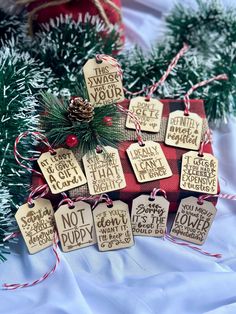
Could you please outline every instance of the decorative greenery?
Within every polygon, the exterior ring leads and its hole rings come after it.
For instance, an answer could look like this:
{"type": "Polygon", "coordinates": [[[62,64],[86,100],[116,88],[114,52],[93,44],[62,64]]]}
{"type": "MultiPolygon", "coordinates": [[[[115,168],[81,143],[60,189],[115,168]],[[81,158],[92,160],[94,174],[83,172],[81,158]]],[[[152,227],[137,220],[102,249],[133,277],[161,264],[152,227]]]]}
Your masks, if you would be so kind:
{"type": "MultiPolygon", "coordinates": [[[[45,78],[50,72],[46,71],[42,72],[38,64],[30,57],[28,53],[21,53],[12,47],[3,46],[0,51],[0,109],[1,124],[0,147],[1,162],[0,175],[0,256],[6,251],[2,241],[7,233],[16,227],[15,218],[9,214],[16,212],[17,207],[23,203],[30,188],[31,178],[30,174],[16,163],[13,153],[14,142],[17,136],[22,132],[26,130],[37,130],[39,125],[36,109],[38,105],[34,94],[40,89],[44,88],[45,78]]],[[[32,149],[32,145],[25,141],[24,146],[24,155],[30,149],[32,149]]]]}
{"type": "MultiPolygon", "coordinates": [[[[51,143],[55,146],[65,145],[66,137],[71,134],[75,134],[78,138],[79,141],[78,148],[81,154],[87,153],[88,151],[93,150],[98,146],[115,146],[123,137],[122,130],[120,126],[120,113],[115,105],[109,105],[94,108],[94,119],[90,122],[84,122],[76,121],[72,122],[68,117],[69,98],[65,98],[61,99],[49,93],[42,94],[41,105],[44,111],[41,115],[42,128],[45,130],[45,134],[51,143]],[[104,125],[103,118],[106,116],[112,117],[113,121],[111,126],[104,125]]],[[[79,93],[77,95],[82,96],[85,100],[86,96],[83,92],[79,93]]]]}
{"type": "Polygon", "coordinates": [[[23,37],[25,36],[26,30],[26,26],[25,19],[23,15],[13,15],[13,16],[6,13],[2,10],[0,8],[0,47],[5,41],[5,43],[9,40],[14,40],[17,44],[22,43],[23,37]]]}
{"type": "Polygon", "coordinates": [[[235,113],[236,106],[235,102],[236,86],[236,49],[235,45],[236,37],[236,10],[231,8],[227,10],[221,5],[219,1],[213,0],[209,1],[197,0],[197,6],[195,10],[180,4],[176,5],[173,10],[167,18],[167,30],[164,41],[156,45],[150,54],[146,56],[138,47],[135,52],[122,55],[120,60],[124,69],[124,80],[127,88],[136,91],[157,81],[161,76],[171,60],[182,46],[184,42],[188,43],[191,49],[178,63],[175,69],[168,78],[165,84],[156,91],[156,96],[162,98],[179,98],[183,96],[191,86],[214,75],[226,73],[228,77],[228,81],[222,81],[197,90],[193,93],[192,97],[204,99],[207,116],[212,121],[226,119],[228,114],[235,113]]]}
{"type": "Polygon", "coordinates": [[[110,55],[119,48],[119,35],[115,26],[113,28],[107,29],[98,17],[86,14],[83,20],[80,17],[76,22],[69,16],[61,16],[53,20],[50,20],[50,24],[41,24],[39,31],[35,34],[30,51],[32,56],[45,63],[45,66],[51,68],[56,78],[58,79],[57,86],[60,90],[64,88],[68,88],[73,96],[76,87],[81,80],[82,74],[82,67],[88,59],[93,58],[95,54],[103,52],[110,55]]]}

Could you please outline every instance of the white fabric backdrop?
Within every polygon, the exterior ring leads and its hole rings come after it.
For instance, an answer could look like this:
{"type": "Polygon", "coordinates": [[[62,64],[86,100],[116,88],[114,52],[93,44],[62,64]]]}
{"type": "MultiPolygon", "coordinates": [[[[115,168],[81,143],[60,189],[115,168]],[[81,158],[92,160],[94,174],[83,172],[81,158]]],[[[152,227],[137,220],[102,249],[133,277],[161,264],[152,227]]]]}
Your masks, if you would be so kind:
{"type": "MultiPolygon", "coordinates": [[[[217,206],[218,212],[207,240],[203,248],[208,251],[222,253],[224,258],[218,260],[201,255],[187,248],[175,245],[169,242],[154,238],[136,237],[136,243],[133,248],[106,253],[99,253],[95,246],[65,254],[60,253],[61,262],[56,273],[43,283],[35,287],[13,291],[0,291],[0,313],[15,314],[72,314],[76,313],[85,314],[182,314],[236,314],[236,238],[235,234],[236,220],[236,211],[234,202],[220,200],[217,206]]],[[[154,40],[161,36],[162,24],[161,17],[173,6],[173,1],[169,0],[162,1],[146,0],[144,4],[142,0],[124,1],[124,14],[129,42],[137,42],[147,49],[154,40]]],[[[52,267],[54,263],[54,257],[50,248],[35,255],[28,255],[24,243],[20,240],[20,245],[16,247],[14,252],[9,258],[7,263],[0,265],[0,282],[14,283],[32,281],[38,278],[52,267]]],[[[232,118],[229,123],[214,131],[214,151],[219,160],[220,170],[220,179],[222,192],[236,193],[236,166],[235,162],[236,152],[235,144],[236,136],[236,122],[232,118]]]]}

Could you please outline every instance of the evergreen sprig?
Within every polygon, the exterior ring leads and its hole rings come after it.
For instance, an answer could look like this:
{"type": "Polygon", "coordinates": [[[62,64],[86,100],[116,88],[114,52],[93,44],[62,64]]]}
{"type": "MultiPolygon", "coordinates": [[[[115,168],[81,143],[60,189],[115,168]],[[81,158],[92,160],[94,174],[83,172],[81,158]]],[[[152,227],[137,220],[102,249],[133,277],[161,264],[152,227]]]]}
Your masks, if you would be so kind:
{"type": "Polygon", "coordinates": [[[79,143],[77,147],[82,154],[84,154],[91,150],[93,150],[98,146],[116,146],[118,142],[123,139],[123,134],[120,125],[120,114],[115,105],[108,105],[94,108],[94,116],[91,122],[71,121],[68,117],[68,113],[69,99],[67,98],[60,99],[54,95],[49,93],[45,93],[41,95],[41,106],[42,110],[41,119],[41,126],[50,142],[55,146],[65,146],[66,138],[69,134],[74,134],[78,137],[79,143]],[[112,126],[107,126],[103,121],[104,116],[108,116],[112,118],[112,126]]]}

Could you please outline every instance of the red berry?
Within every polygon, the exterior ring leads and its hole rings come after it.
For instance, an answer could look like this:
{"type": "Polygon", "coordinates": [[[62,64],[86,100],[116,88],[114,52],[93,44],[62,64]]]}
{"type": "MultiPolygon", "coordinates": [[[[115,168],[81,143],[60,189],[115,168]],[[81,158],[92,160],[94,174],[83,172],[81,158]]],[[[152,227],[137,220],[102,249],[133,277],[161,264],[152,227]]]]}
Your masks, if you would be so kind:
{"type": "Polygon", "coordinates": [[[108,126],[112,126],[113,122],[113,118],[109,116],[105,116],[103,119],[104,124],[106,124],[108,126]]]}
{"type": "Polygon", "coordinates": [[[72,148],[73,147],[77,146],[79,142],[79,141],[76,135],[72,134],[68,135],[66,138],[66,142],[67,146],[72,148]]]}

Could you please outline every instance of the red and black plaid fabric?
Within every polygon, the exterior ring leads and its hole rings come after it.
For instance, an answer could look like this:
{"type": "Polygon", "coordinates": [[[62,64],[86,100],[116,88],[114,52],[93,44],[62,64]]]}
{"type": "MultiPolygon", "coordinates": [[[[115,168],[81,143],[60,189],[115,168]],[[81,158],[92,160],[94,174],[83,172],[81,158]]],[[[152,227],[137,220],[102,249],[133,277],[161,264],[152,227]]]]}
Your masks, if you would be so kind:
{"type": "MultiPolygon", "coordinates": [[[[139,183],[136,178],[126,152],[127,149],[134,141],[125,141],[120,143],[118,148],[126,180],[127,186],[123,189],[109,193],[108,193],[113,200],[121,200],[131,205],[133,199],[142,194],[150,194],[153,188],[160,188],[166,191],[168,200],[170,201],[170,211],[175,212],[177,209],[181,199],[191,196],[198,196],[202,194],[197,192],[187,191],[180,189],[180,180],[182,157],[183,154],[190,150],[168,146],[161,142],[160,144],[171,168],[173,175],[168,178],[153,181],[145,183],[139,183]]],[[[163,118],[168,120],[169,113],[178,110],[184,110],[184,103],[180,100],[160,100],[164,104],[163,113],[163,118]]],[[[197,114],[206,120],[206,117],[204,108],[204,104],[202,100],[191,100],[191,111],[197,114]]],[[[33,186],[45,183],[43,179],[33,175],[33,186]]],[[[75,196],[89,196],[86,188],[84,191],[78,190],[75,196]]],[[[213,154],[211,144],[205,145],[205,152],[213,154]]],[[[56,198],[61,196],[49,195],[50,199],[59,200],[56,198]]],[[[128,106],[127,101],[122,105],[127,108],[128,106]]],[[[213,199],[213,203],[216,204],[217,200],[213,199]]]]}

